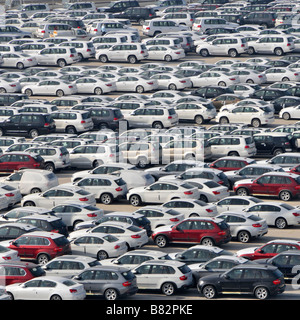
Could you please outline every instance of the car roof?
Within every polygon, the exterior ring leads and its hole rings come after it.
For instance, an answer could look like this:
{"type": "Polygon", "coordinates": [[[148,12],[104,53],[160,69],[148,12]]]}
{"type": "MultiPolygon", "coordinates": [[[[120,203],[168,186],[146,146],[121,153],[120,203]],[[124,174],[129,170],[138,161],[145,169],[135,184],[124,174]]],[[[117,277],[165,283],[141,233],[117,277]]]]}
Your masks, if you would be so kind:
{"type": "Polygon", "coordinates": [[[33,219],[40,220],[46,220],[50,222],[53,221],[57,221],[62,219],[56,216],[48,215],[33,214],[35,215],[33,215],[25,216],[19,219],[24,219],[29,220],[33,219]]]}
{"type": "Polygon", "coordinates": [[[115,211],[117,212],[112,212],[105,215],[106,216],[123,216],[135,218],[139,218],[144,217],[144,215],[139,213],[133,212],[123,212],[115,211]]]}
{"type": "Polygon", "coordinates": [[[53,239],[58,239],[56,238],[64,237],[64,236],[58,233],[56,233],[45,231],[33,231],[35,232],[27,233],[26,233],[21,236],[38,237],[45,237],[53,239]]]}
{"type": "Polygon", "coordinates": [[[37,228],[34,226],[29,224],[18,222],[7,222],[9,223],[2,224],[1,223],[0,228],[5,227],[11,227],[9,226],[21,228],[26,231],[31,229],[33,228],[37,228]]]}
{"type": "Polygon", "coordinates": [[[71,260],[82,261],[87,262],[96,261],[96,259],[88,256],[80,255],[65,255],[57,257],[56,256],[55,260],[71,260]]]}

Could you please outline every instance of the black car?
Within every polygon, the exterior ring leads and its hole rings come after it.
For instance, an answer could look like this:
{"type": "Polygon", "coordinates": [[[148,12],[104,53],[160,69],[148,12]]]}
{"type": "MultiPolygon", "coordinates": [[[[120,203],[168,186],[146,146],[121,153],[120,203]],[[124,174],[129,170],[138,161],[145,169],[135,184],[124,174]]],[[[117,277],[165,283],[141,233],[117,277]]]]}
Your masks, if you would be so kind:
{"type": "Polygon", "coordinates": [[[138,1],[134,0],[122,0],[120,1],[113,1],[111,2],[109,7],[102,9],[101,10],[101,11],[113,13],[123,12],[125,10],[130,7],[138,7],[140,6],[138,1]]]}
{"type": "MultiPolygon", "coordinates": [[[[251,98],[261,99],[262,100],[267,101],[271,101],[276,99],[282,96],[288,95],[287,92],[291,89],[289,89],[286,91],[282,90],[278,90],[270,88],[264,88],[254,92],[251,96],[251,98]]],[[[300,91],[299,89],[299,93],[300,95],[300,91]]]]}
{"type": "Polygon", "coordinates": [[[30,138],[34,138],[41,134],[45,134],[54,133],[56,128],[55,123],[50,114],[26,113],[20,113],[10,117],[4,121],[0,122],[0,136],[5,135],[14,135],[29,136],[30,138]]]}
{"type": "Polygon", "coordinates": [[[271,296],[284,292],[286,287],[283,274],[277,267],[268,265],[268,266],[257,264],[245,264],[234,267],[225,273],[206,276],[201,278],[197,285],[198,292],[209,299],[215,298],[219,294],[229,293],[232,294],[250,294],[261,300],[266,299],[271,296]]]}
{"type": "Polygon", "coordinates": [[[28,224],[18,223],[12,222],[14,223],[9,223],[9,221],[2,220],[0,223],[5,223],[0,225],[0,241],[9,240],[13,240],[26,233],[27,233],[42,230],[34,226],[28,224]]]}
{"type": "Polygon", "coordinates": [[[217,86],[207,86],[198,89],[192,92],[193,95],[200,96],[207,99],[211,99],[216,97],[222,94],[234,94],[234,91],[231,89],[227,87],[217,86]]]}
{"type": "Polygon", "coordinates": [[[241,16],[240,23],[241,25],[246,24],[253,24],[262,26],[266,28],[274,28],[275,26],[276,14],[272,12],[260,11],[256,12],[252,12],[242,17],[241,16]]]}
{"type": "Polygon", "coordinates": [[[262,264],[266,264],[275,266],[282,272],[285,279],[293,279],[298,273],[298,269],[294,270],[292,269],[296,266],[300,266],[300,253],[296,250],[292,250],[290,251],[284,251],[273,257],[268,259],[259,259],[258,258],[257,263],[262,264]]]}
{"type": "Polygon", "coordinates": [[[1,93],[0,96],[0,106],[9,106],[13,104],[15,102],[20,100],[29,99],[29,98],[27,94],[15,93],[1,93]]]}
{"type": "Polygon", "coordinates": [[[106,129],[108,128],[113,130],[115,129],[119,129],[119,122],[125,119],[122,113],[119,108],[101,107],[92,107],[87,109],[90,113],[90,115],[94,124],[94,129],[100,130],[102,129],[106,129]]]}
{"type": "Polygon", "coordinates": [[[300,86],[296,85],[298,86],[294,86],[290,88],[287,91],[286,90],[284,95],[289,96],[295,96],[300,97],[300,86]]]}
{"type": "Polygon", "coordinates": [[[291,63],[287,61],[281,60],[274,60],[267,62],[265,66],[272,68],[275,67],[286,67],[290,65],[291,63]]]}
{"type": "MultiPolygon", "coordinates": [[[[275,111],[275,113],[279,113],[280,110],[287,107],[292,107],[300,105],[300,97],[286,96],[282,96],[272,101],[275,111]]],[[[282,84],[284,84],[283,82],[282,84]]]]}
{"type": "Polygon", "coordinates": [[[125,10],[125,11],[118,13],[114,14],[115,19],[116,18],[123,19],[128,19],[132,22],[136,22],[140,24],[142,26],[146,19],[147,20],[152,19],[156,17],[156,13],[154,9],[153,8],[139,7],[130,7],[125,10]]]}
{"type": "Polygon", "coordinates": [[[262,133],[253,135],[253,140],[254,140],[257,151],[256,155],[268,155],[273,156],[286,152],[291,152],[292,150],[291,138],[289,133],[281,132],[265,132],[267,133],[262,133]]]}

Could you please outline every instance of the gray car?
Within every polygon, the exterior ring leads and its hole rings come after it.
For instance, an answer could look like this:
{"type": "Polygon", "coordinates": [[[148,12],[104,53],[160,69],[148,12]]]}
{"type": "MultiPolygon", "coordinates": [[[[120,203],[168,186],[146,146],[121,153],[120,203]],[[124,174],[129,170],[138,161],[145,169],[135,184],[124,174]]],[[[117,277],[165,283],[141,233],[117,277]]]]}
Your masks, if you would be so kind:
{"type": "Polygon", "coordinates": [[[133,295],[138,291],[136,276],[128,268],[113,266],[99,266],[95,267],[92,267],[85,270],[78,275],[71,278],[84,285],[84,289],[86,290],[87,294],[103,295],[106,300],[117,300],[120,296],[133,295]]]}

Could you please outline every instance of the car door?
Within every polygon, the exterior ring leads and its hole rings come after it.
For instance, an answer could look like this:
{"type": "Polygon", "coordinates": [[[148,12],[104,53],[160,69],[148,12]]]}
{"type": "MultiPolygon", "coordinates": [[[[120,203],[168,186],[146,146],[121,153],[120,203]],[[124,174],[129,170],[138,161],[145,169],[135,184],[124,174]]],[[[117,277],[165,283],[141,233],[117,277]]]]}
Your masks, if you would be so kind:
{"type": "MultiPolygon", "coordinates": [[[[33,279],[33,280],[26,282],[23,287],[21,292],[20,297],[25,300],[39,300],[38,295],[38,290],[41,280],[37,279],[33,279]]],[[[18,295],[14,298],[18,299],[18,295]]]]}
{"type": "Polygon", "coordinates": [[[142,265],[134,269],[134,273],[136,277],[137,281],[137,284],[138,288],[143,289],[148,289],[154,286],[154,284],[152,280],[151,279],[151,273],[152,265],[144,264],[146,265],[142,265]]]}
{"type": "Polygon", "coordinates": [[[222,292],[240,292],[240,282],[242,277],[243,271],[243,269],[235,268],[221,275],[219,279],[219,283],[222,292]]]}
{"type": "Polygon", "coordinates": [[[161,202],[160,195],[163,189],[164,183],[158,182],[157,182],[147,187],[144,193],[144,201],[147,202],[159,203],[161,202]]]}
{"type": "Polygon", "coordinates": [[[46,207],[51,207],[55,206],[55,202],[56,194],[57,190],[53,189],[55,190],[50,190],[46,191],[40,195],[37,201],[37,206],[46,207]]]}
{"type": "Polygon", "coordinates": [[[192,222],[188,220],[189,221],[184,221],[178,224],[172,228],[171,237],[172,241],[177,242],[189,242],[190,233],[190,229],[192,224],[192,222]]]}
{"type": "Polygon", "coordinates": [[[45,65],[49,64],[51,58],[50,53],[50,48],[46,48],[46,49],[41,50],[37,56],[36,57],[39,65],[45,65]]]}
{"type": "Polygon", "coordinates": [[[96,271],[94,270],[86,270],[81,273],[76,280],[77,281],[82,284],[83,284],[84,288],[86,292],[91,292],[94,287],[94,280],[96,271]]]}
{"type": "Polygon", "coordinates": [[[265,175],[253,181],[251,188],[252,194],[274,194],[274,192],[271,187],[270,180],[271,180],[271,176],[267,175],[265,175]]]}

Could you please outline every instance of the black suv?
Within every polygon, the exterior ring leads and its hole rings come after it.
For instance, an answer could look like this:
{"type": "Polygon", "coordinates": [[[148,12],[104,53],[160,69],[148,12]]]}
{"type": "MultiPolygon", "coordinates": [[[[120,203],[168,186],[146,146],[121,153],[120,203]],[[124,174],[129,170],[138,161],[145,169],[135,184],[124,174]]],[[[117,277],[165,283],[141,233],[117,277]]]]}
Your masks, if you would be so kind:
{"type": "Polygon", "coordinates": [[[252,94],[250,98],[260,99],[266,101],[271,101],[283,96],[290,95],[286,93],[291,89],[289,89],[286,91],[277,89],[269,88],[263,88],[256,91],[252,94]]]}
{"type": "Polygon", "coordinates": [[[119,129],[119,122],[125,119],[122,113],[119,108],[101,107],[92,107],[87,109],[90,113],[90,115],[94,124],[94,128],[99,130],[108,128],[113,130],[115,129],[119,129]]]}
{"type": "Polygon", "coordinates": [[[153,8],[139,7],[129,7],[131,8],[127,8],[125,11],[118,13],[114,14],[114,18],[128,19],[132,22],[136,22],[140,24],[142,26],[146,19],[147,20],[152,19],[156,17],[156,13],[154,9],[153,8]]]}
{"type": "Polygon", "coordinates": [[[270,296],[284,292],[286,286],[282,272],[277,267],[268,265],[269,266],[263,266],[259,264],[245,264],[243,265],[239,265],[224,273],[213,275],[205,276],[201,278],[197,285],[198,292],[209,299],[215,298],[219,294],[225,293],[236,294],[249,294],[253,295],[258,299],[266,299],[270,296]]]}
{"type": "Polygon", "coordinates": [[[207,87],[203,87],[192,92],[192,95],[200,96],[207,99],[211,99],[216,97],[222,94],[234,94],[234,91],[231,89],[227,87],[217,86],[205,86],[207,87]]]}
{"type": "Polygon", "coordinates": [[[275,26],[276,14],[272,12],[258,11],[260,12],[252,12],[242,17],[241,16],[240,22],[241,26],[243,24],[253,24],[262,26],[266,28],[274,28],[275,26]]]}
{"type": "Polygon", "coordinates": [[[138,1],[134,0],[123,0],[119,1],[115,1],[111,2],[109,7],[108,8],[104,8],[104,12],[108,12],[113,13],[123,12],[125,10],[130,7],[138,7],[140,6],[138,1]]]}
{"type": "Polygon", "coordinates": [[[262,133],[253,135],[253,137],[257,151],[256,155],[269,155],[273,156],[286,152],[291,152],[292,150],[291,138],[289,133],[279,132],[265,132],[267,133],[262,133]]]}
{"type": "Polygon", "coordinates": [[[27,94],[15,93],[1,93],[0,96],[0,106],[9,106],[13,104],[15,102],[20,100],[29,99],[29,98],[27,94]]]}
{"type": "Polygon", "coordinates": [[[0,136],[5,135],[14,135],[29,136],[30,138],[34,138],[41,134],[45,134],[54,133],[56,128],[55,123],[51,116],[49,114],[27,113],[21,113],[12,116],[0,123],[0,136]]]}

